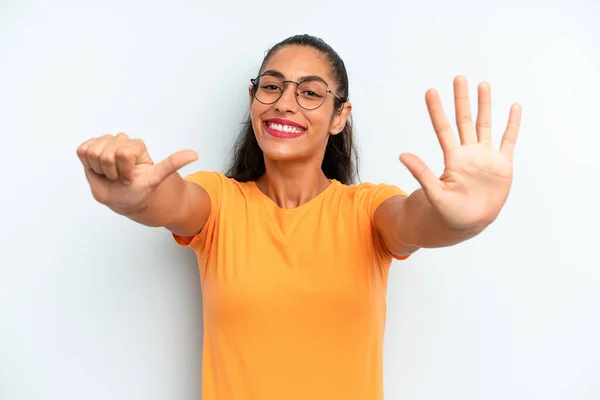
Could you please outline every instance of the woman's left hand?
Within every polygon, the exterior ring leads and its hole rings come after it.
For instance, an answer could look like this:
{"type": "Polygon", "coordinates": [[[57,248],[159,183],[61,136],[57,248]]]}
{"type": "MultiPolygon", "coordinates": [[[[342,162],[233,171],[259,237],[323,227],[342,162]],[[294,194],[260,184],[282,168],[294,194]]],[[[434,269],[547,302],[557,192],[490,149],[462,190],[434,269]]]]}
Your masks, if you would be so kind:
{"type": "Polygon", "coordinates": [[[491,96],[489,83],[481,83],[478,87],[478,108],[476,124],[474,128],[471,115],[467,81],[464,77],[459,76],[454,79],[454,89],[456,120],[460,141],[454,135],[442,108],[438,93],[432,89],[427,92],[426,101],[431,120],[443,151],[445,168],[440,178],[436,177],[423,161],[413,154],[405,153],[400,156],[400,160],[420,183],[428,200],[450,227],[459,230],[472,229],[486,226],[495,220],[506,201],[511,187],[513,175],[513,165],[512,158],[521,118],[521,109],[519,104],[512,104],[507,126],[498,152],[492,147],[491,132],[491,96]]]}

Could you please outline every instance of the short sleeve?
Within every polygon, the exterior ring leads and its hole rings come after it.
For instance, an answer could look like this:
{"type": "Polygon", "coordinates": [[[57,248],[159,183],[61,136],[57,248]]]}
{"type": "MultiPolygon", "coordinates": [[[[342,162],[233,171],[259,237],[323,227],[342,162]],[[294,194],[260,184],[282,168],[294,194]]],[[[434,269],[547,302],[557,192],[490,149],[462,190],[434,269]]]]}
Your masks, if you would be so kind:
{"type": "Polygon", "coordinates": [[[380,253],[381,256],[389,259],[393,258],[399,260],[406,260],[410,255],[397,256],[389,251],[386,246],[374,225],[374,216],[377,209],[384,201],[396,196],[407,196],[407,193],[396,186],[384,184],[378,184],[371,188],[368,199],[368,208],[369,216],[373,229],[373,233],[376,250],[380,253]]]}
{"type": "Polygon", "coordinates": [[[201,250],[203,242],[207,235],[207,232],[212,232],[217,224],[218,216],[220,212],[223,190],[228,178],[220,172],[201,171],[187,175],[184,179],[199,185],[207,192],[211,201],[211,209],[210,214],[201,232],[192,237],[185,237],[174,234],[172,234],[176,243],[182,246],[190,246],[196,251],[201,250]]]}

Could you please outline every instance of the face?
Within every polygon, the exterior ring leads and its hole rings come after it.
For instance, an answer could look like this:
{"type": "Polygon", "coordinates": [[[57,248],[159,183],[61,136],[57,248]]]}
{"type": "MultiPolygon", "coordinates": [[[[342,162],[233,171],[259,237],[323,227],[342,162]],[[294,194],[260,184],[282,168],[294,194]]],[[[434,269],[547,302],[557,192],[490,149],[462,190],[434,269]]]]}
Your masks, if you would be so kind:
{"type": "MultiPolygon", "coordinates": [[[[250,113],[253,127],[258,144],[267,158],[277,161],[315,161],[320,167],[329,136],[339,134],[342,130],[351,111],[351,104],[346,102],[341,110],[334,110],[335,98],[331,93],[325,93],[325,100],[321,106],[313,110],[306,110],[299,105],[296,99],[297,84],[285,83],[282,96],[273,104],[264,104],[256,100],[250,91],[250,113]]],[[[322,79],[335,94],[338,89],[329,71],[330,67],[325,55],[311,47],[301,46],[287,46],[275,52],[263,68],[261,74],[267,72],[283,76],[283,80],[300,82],[305,78],[322,79]]]]}

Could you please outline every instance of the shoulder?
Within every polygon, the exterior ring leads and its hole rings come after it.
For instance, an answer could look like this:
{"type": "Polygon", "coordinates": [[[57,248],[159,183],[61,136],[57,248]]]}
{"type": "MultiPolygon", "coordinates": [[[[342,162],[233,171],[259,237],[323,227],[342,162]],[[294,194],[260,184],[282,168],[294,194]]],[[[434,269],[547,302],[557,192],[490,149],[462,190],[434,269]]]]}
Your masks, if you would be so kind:
{"type": "Polygon", "coordinates": [[[222,172],[214,171],[198,171],[188,175],[183,178],[189,181],[200,184],[228,184],[233,180],[224,175],[222,172]]]}
{"type": "Polygon", "coordinates": [[[205,190],[209,197],[213,208],[219,209],[226,206],[230,207],[235,204],[246,201],[253,197],[253,189],[254,181],[241,182],[227,176],[221,172],[215,171],[200,171],[187,175],[184,179],[198,185],[205,190]]]}
{"type": "Polygon", "coordinates": [[[380,183],[363,182],[365,183],[347,185],[334,181],[335,186],[333,192],[332,204],[343,209],[350,208],[354,210],[359,210],[365,213],[368,218],[372,220],[379,206],[387,200],[397,196],[407,196],[407,193],[395,185],[380,183]]]}
{"type": "Polygon", "coordinates": [[[353,184],[349,185],[343,184],[337,181],[334,181],[335,187],[335,193],[341,198],[351,199],[355,201],[372,205],[376,203],[380,203],[393,196],[406,196],[407,194],[397,186],[383,183],[377,183],[365,182],[358,184],[353,184]]]}
{"type": "Polygon", "coordinates": [[[251,185],[253,182],[239,182],[233,178],[227,177],[224,173],[217,171],[198,171],[185,176],[184,179],[197,184],[209,191],[229,189],[243,189],[251,185]]]}

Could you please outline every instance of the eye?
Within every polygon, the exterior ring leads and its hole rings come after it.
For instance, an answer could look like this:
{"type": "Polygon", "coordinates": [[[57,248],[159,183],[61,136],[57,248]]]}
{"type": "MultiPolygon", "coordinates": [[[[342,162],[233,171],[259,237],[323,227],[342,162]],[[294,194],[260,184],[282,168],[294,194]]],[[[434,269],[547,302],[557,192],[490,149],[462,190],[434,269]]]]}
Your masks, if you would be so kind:
{"type": "Polygon", "coordinates": [[[306,90],[302,92],[305,96],[310,97],[318,98],[322,97],[321,95],[311,90],[306,90]]]}
{"type": "Polygon", "coordinates": [[[299,84],[298,89],[298,93],[304,98],[310,100],[320,100],[326,96],[327,89],[326,86],[319,81],[311,80],[307,80],[309,81],[304,81],[299,84]]]}
{"type": "Polygon", "coordinates": [[[280,89],[277,85],[271,84],[266,84],[261,86],[261,89],[265,91],[272,92],[280,90],[280,89]]]}

